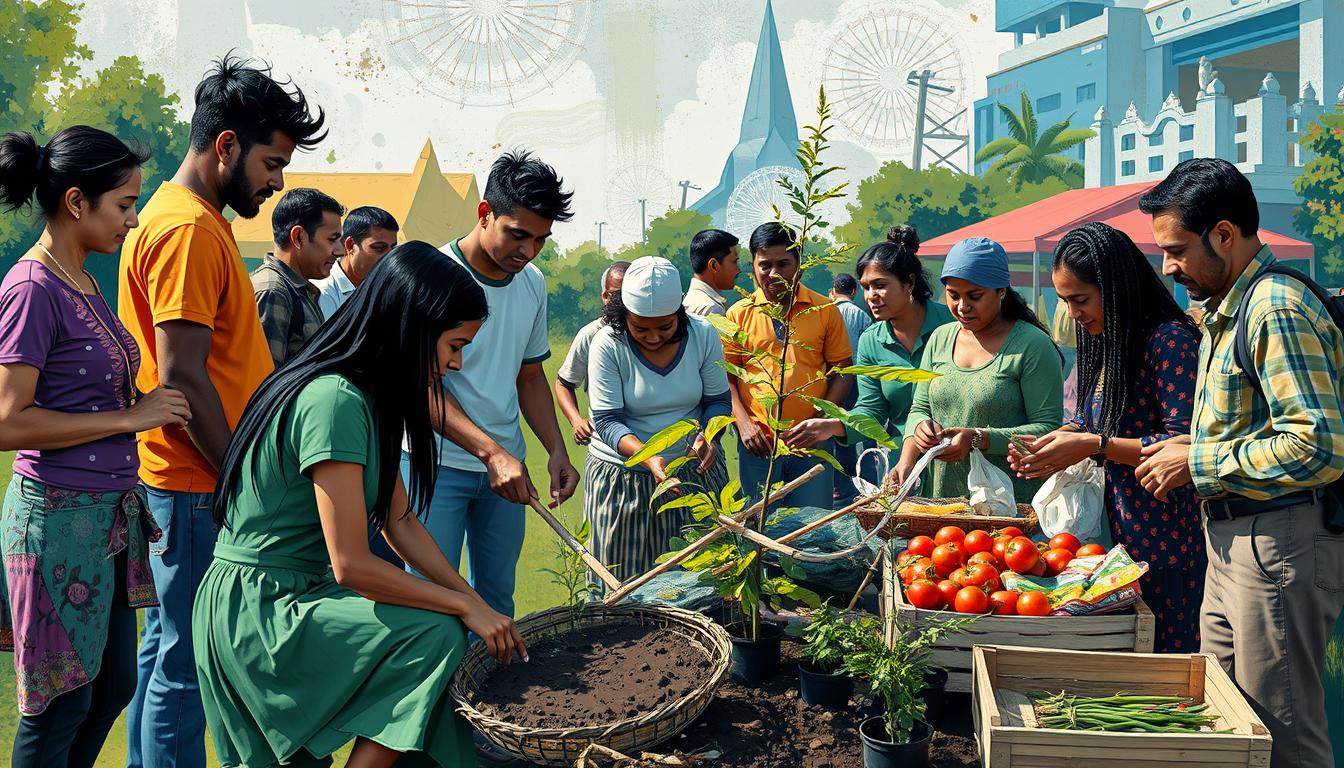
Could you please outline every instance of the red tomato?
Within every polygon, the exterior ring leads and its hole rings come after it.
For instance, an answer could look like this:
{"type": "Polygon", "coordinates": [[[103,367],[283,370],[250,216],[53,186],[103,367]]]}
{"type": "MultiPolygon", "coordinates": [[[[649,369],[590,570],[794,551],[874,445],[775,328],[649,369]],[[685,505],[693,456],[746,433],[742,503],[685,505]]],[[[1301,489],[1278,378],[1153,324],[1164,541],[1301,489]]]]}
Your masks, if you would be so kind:
{"type": "Polygon", "coordinates": [[[936,584],[937,588],[942,596],[944,601],[947,606],[952,606],[961,587],[949,580],[944,579],[936,584]]]}
{"type": "Polygon", "coordinates": [[[974,554],[991,551],[995,540],[988,532],[981,530],[974,530],[967,533],[962,542],[962,546],[965,551],[970,554],[974,554]]]}
{"type": "Polygon", "coordinates": [[[988,595],[982,590],[976,587],[964,587],[957,592],[954,603],[955,611],[963,613],[973,613],[978,614],[988,612],[990,605],[988,595]]]}
{"type": "Polygon", "coordinates": [[[1020,574],[1029,573],[1039,560],[1040,554],[1033,541],[1023,536],[1018,536],[1011,540],[1006,547],[1004,563],[1012,570],[1020,574]]]}
{"type": "Polygon", "coordinates": [[[1007,546],[1012,541],[1013,537],[1004,535],[996,536],[991,552],[1001,566],[1004,566],[1007,546]]]}
{"type": "Polygon", "coordinates": [[[968,569],[963,566],[953,571],[947,578],[960,587],[970,586],[969,580],[970,576],[968,569]]]}
{"type": "Polygon", "coordinates": [[[990,601],[992,608],[992,612],[997,615],[1016,615],[1016,606],[1020,593],[1014,590],[1001,590],[993,592],[989,596],[990,601]]]}
{"type": "Polygon", "coordinates": [[[931,555],[935,547],[935,543],[930,537],[921,535],[911,538],[906,551],[927,557],[931,555]]]}
{"type": "Polygon", "coordinates": [[[984,563],[995,567],[996,571],[998,568],[998,560],[992,552],[979,552],[972,555],[968,558],[968,565],[978,563],[984,563]]]}
{"type": "Polygon", "coordinates": [[[1045,576],[1047,567],[1046,560],[1042,557],[1038,557],[1036,564],[1032,567],[1028,573],[1028,575],[1037,576],[1045,576]]]}
{"type": "Polygon", "coordinates": [[[1064,532],[1056,535],[1050,539],[1049,546],[1050,549],[1063,549],[1075,554],[1081,545],[1080,541],[1071,533],[1064,532]]]}
{"type": "Polygon", "coordinates": [[[945,602],[943,595],[936,584],[926,579],[919,579],[907,587],[905,594],[908,602],[917,608],[932,610],[942,608],[945,602]]]}
{"type": "Polygon", "coordinates": [[[946,576],[965,564],[965,555],[958,543],[948,543],[936,547],[932,555],[932,560],[940,575],[946,576]]]}
{"type": "Polygon", "coordinates": [[[1074,557],[1073,553],[1066,549],[1058,548],[1052,548],[1045,554],[1046,568],[1045,576],[1056,576],[1063,570],[1074,557]]]}
{"type": "Polygon", "coordinates": [[[927,558],[919,558],[919,560],[911,564],[900,570],[900,577],[903,584],[908,586],[913,582],[920,579],[933,579],[937,577],[937,572],[931,561],[927,558]]]}
{"type": "Polygon", "coordinates": [[[897,556],[896,565],[901,568],[910,565],[923,556],[912,552],[911,553],[908,549],[903,551],[897,556]]]}
{"type": "Polygon", "coordinates": [[[985,588],[994,591],[1000,586],[997,570],[991,565],[980,563],[967,567],[968,576],[965,581],[965,586],[972,586],[985,588]]]}
{"type": "Polygon", "coordinates": [[[1099,555],[1103,555],[1107,552],[1101,544],[1091,543],[1080,547],[1076,552],[1076,557],[1083,557],[1099,555]]]}
{"type": "Polygon", "coordinates": [[[1028,591],[1021,594],[1018,599],[1016,609],[1018,615],[1027,616],[1047,616],[1050,612],[1049,600],[1043,592],[1028,591]]]}
{"type": "Polygon", "coordinates": [[[1009,526],[999,530],[996,535],[1003,536],[1008,536],[1014,538],[1019,537],[1024,535],[1023,531],[1019,528],[1014,526],[1009,526]]]}
{"type": "Polygon", "coordinates": [[[954,542],[961,542],[966,536],[966,532],[961,528],[954,526],[945,526],[938,530],[934,538],[935,545],[941,545],[954,542]]]}

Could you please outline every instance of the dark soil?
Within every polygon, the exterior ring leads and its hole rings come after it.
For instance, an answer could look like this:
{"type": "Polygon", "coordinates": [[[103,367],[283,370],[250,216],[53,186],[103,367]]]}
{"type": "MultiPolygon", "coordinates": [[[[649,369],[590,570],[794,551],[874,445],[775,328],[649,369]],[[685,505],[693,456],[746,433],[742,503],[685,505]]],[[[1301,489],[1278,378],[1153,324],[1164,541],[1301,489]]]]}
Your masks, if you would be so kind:
{"type": "Polygon", "coordinates": [[[491,716],[523,727],[564,728],[608,725],[627,718],[639,716],[685,696],[706,680],[710,666],[702,651],[678,632],[649,626],[616,625],[547,639],[529,648],[530,663],[515,663],[494,672],[483,687],[478,709],[491,716]]]}
{"type": "MultiPolygon", "coordinates": [[[[876,708],[856,697],[848,711],[834,711],[808,706],[799,699],[797,667],[799,644],[784,641],[781,671],[762,688],[746,688],[728,678],[701,718],[679,736],[653,749],[659,754],[700,754],[713,751],[720,753],[718,758],[701,762],[707,768],[863,768],[862,743],[857,732],[863,719],[878,713],[876,708]]],[[[946,722],[936,723],[937,730],[929,750],[933,768],[968,768],[980,766],[977,747],[972,731],[969,695],[948,693],[946,722]]]]}

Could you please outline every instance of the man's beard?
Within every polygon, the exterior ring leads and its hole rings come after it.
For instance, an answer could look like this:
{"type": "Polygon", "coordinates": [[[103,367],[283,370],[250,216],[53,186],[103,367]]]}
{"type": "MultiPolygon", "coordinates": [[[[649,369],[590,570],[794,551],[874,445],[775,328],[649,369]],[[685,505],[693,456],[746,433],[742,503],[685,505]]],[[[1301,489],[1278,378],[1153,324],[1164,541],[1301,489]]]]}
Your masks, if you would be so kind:
{"type": "Polygon", "coordinates": [[[258,215],[261,206],[256,200],[257,192],[250,188],[246,175],[243,168],[244,155],[238,159],[230,170],[229,177],[222,192],[222,200],[225,205],[233,209],[241,218],[250,219],[258,215]]]}

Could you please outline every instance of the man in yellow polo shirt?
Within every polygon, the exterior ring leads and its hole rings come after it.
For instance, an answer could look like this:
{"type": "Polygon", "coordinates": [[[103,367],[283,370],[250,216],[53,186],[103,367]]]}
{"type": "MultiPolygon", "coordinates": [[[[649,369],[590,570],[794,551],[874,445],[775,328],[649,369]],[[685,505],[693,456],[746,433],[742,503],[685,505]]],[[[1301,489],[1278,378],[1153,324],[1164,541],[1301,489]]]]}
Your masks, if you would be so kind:
{"type": "MultiPolygon", "coordinates": [[[[799,253],[792,248],[794,235],[778,223],[770,222],[755,228],[749,243],[757,289],[750,298],[741,299],[728,310],[727,317],[745,333],[746,344],[725,341],[725,360],[740,369],[744,376],[730,376],[733,411],[739,438],[739,478],[744,491],[753,497],[761,494],[776,441],[772,427],[774,391],[767,380],[778,386],[780,371],[775,359],[786,359],[783,393],[802,388],[782,401],[781,423],[785,425],[820,415],[803,395],[842,403],[852,386],[852,377],[827,375],[834,368],[851,364],[851,351],[846,327],[838,309],[826,298],[799,282],[799,253]],[[785,308],[788,325],[770,317],[764,309],[769,306],[785,308]],[[789,341],[786,358],[783,340],[787,332],[789,341]],[[761,352],[768,353],[774,359],[762,359],[761,352]]],[[[832,501],[832,470],[828,469],[789,496],[787,506],[830,508],[832,501]]],[[[793,480],[820,462],[811,456],[791,456],[778,459],[772,482],[793,480]]],[[[830,439],[815,446],[830,451],[830,439]]]]}

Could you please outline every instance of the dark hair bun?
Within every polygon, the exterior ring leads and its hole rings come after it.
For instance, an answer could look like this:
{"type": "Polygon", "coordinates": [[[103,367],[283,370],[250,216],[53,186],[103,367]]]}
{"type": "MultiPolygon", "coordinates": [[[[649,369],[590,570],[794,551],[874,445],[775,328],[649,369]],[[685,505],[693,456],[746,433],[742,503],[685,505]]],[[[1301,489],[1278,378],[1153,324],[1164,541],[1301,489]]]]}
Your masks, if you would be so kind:
{"type": "Polygon", "coordinates": [[[38,143],[29,132],[10,132],[0,139],[0,205],[8,210],[16,210],[31,203],[36,190],[40,173],[40,152],[38,143]]]}
{"type": "Polygon", "coordinates": [[[917,252],[920,246],[920,242],[915,227],[908,225],[899,225],[889,229],[887,235],[887,242],[895,244],[903,247],[913,254],[917,252]]]}

